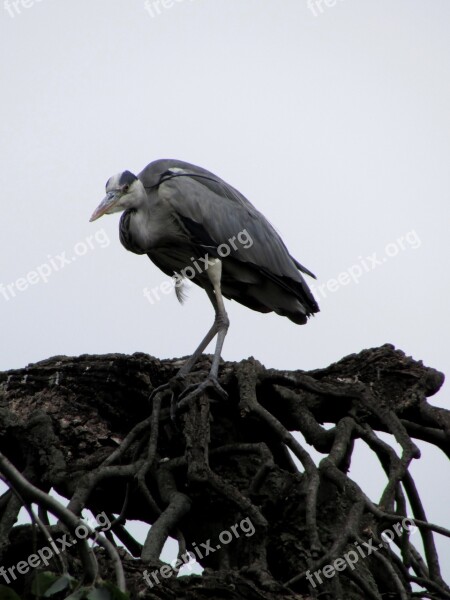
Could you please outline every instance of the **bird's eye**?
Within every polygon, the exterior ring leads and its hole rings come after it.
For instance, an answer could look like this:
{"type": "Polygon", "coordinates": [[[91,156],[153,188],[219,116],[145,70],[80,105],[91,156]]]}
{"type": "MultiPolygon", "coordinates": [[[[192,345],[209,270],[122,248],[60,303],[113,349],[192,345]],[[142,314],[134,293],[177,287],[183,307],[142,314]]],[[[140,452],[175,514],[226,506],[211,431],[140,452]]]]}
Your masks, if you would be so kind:
{"type": "Polygon", "coordinates": [[[129,190],[129,186],[130,188],[129,184],[125,184],[122,189],[124,193],[127,193],[129,190]]]}

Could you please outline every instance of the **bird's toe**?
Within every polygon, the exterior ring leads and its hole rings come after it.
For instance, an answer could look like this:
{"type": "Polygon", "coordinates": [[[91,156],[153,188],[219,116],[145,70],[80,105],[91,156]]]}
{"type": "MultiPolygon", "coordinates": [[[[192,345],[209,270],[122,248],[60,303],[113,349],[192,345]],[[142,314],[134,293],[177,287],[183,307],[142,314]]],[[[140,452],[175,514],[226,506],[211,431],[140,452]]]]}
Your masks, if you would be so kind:
{"type": "Polygon", "coordinates": [[[199,384],[191,384],[185,388],[179,398],[177,409],[179,410],[185,407],[193,400],[209,390],[213,390],[220,398],[224,400],[228,399],[228,393],[224,390],[215,376],[210,374],[204,381],[199,384]]]}

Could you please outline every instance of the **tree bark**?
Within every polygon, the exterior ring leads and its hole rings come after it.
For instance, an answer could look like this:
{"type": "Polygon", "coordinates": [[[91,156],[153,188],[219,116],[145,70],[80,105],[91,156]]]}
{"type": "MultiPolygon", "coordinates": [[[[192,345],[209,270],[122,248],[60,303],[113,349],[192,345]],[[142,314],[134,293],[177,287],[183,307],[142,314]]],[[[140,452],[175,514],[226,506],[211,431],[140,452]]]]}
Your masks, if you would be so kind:
{"type": "MultiPolygon", "coordinates": [[[[207,391],[172,414],[179,387],[158,388],[172,379],[183,360],[161,361],[144,354],[67,357],[53,357],[22,369],[0,373],[0,472],[9,489],[0,499],[0,565],[5,566],[9,581],[0,573],[0,584],[7,584],[24,599],[34,597],[29,590],[36,568],[14,579],[7,569],[26,559],[45,543],[49,533],[56,539],[69,532],[73,540],[82,510],[88,508],[94,515],[105,514],[113,526],[101,536],[101,548],[80,543],[50,559],[45,571],[67,570],[87,587],[97,585],[100,577],[128,590],[131,598],[267,600],[278,599],[407,600],[414,598],[450,599],[450,589],[442,579],[434,534],[450,537],[449,531],[428,521],[408,466],[421,455],[416,440],[430,442],[450,457],[450,411],[431,406],[426,400],[440,389],[445,376],[388,345],[345,357],[327,368],[308,372],[268,370],[254,359],[221,365],[220,383],[229,395],[226,401],[207,391]],[[380,498],[370,499],[348,474],[357,438],[363,440],[386,471],[386,485],[380,498]],[[168,535],[179,540],[181,561],[189,550],[205,569],[203,576],[179,577],[158,559],[168,535]],[[140,544],[126,531],[126,521],[132,518],[151,526],[144,544],[140,544]],[[31,525],[16,525],[19,509],[35,503],[40,508],[31,525]],[[66,514],[48,500],[51,489],[69,500],[66,514]],[[379,432],[391,433],[401,448],[400,454],[380,437],[379,432]],[[311,446],[324,455],[317,465],[309,455],[311,446]],[[49,512],[59,519],[58,525],[48,525],[49,512]],[[408,500],[414,514],[405,522],[408,500]],[[424,543],[423,557],[418,549],[419,537],[424,543]],[[302,432],[307,445],[291,432],[302,432]],[[389,545],[383,541],[387,534],[393,538],[389,545]]],[[[187,383],[199,382],[210,360],[205,355],[187,383]]]]}

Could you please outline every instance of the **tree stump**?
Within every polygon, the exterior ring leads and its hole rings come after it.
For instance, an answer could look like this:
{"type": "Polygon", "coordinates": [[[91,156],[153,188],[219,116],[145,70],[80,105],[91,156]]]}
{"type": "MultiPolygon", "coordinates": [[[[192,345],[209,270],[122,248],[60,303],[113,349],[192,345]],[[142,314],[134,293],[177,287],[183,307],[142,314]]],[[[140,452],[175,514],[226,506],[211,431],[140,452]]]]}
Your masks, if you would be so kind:
{"type": "MultiPolygon", "coordinates": [[[[37,597],[31,590],[38,571],[51,571],[62,590],[49,596],[59,599],[78,589],[78,598],[123,598],[120,589],[132,598],[165,599],[272,600],[278,599],[407,600],[414,598],[450,599],[450,589],[442,579],[434,535],[450,536],[450,531],[428,521],[408,466],[421,455],[415,440],[430,442],[450,456],[450,411],[431,406],[426,399],[438,391],[445,376],[387,344],[346,357],[327,368],[308,372],[268,370],[254,359],[221,365],[220,383],[229,395],[226,401],[208,392],[172,414],[170,388],[150,397],[151,391],[173,378],[183,360],[160,360],[144,354],[66,357],[56,356],[18,370],[0,373],[0,472],[8,488],[0,499],[0,582],[24,600],[37,597]],[[386,485],[380,498],[370,499],[348,474],[357,438],[363,440],[386,472],[386,485]],[[161,550],[169,535],[179,541],[179,559],[173,568],[160,561],[161,550]],[[192,553],[205,569],[201,576],[176,577],[178,569],[192,553]],[[150,525],[144,545],[135,540],[126,529],[126,521],[134,519],[150,525]],[[51,547],[49,535],[60,552],[54,551],[44,565],[28,559],[45,545],[51,547]],[[80,515],[85,508],[104,519],[83,530],[80,515]],[[23,505],[31,512],[31,524],[16,525],[16,518],[23,505]],[[401,454],[379,437],[379,432],[391,433],[401,448],[401,454]],[[51,489],[68,499],[67,509],[51,498],[51,489]],[[310,445],[324,456],[317,465],[311,458],[310,445]],[[80,536],[97,540],[93,549],[80,536]],[[420,536],[424,546],[423,557],[416,545],[420,536]],[[301,432],[308,444],[302,443],[292,432],[301,432]],[[77,542],[62,548],[61,538],[77,542]],[[49,514],[57,516],[58,524],[50,525],[49,514]],[[413,513],[407,515],[407,500],[413,513]]],[[[205,355],[188,382],[199,381],[210,360],[205,355]]]]}

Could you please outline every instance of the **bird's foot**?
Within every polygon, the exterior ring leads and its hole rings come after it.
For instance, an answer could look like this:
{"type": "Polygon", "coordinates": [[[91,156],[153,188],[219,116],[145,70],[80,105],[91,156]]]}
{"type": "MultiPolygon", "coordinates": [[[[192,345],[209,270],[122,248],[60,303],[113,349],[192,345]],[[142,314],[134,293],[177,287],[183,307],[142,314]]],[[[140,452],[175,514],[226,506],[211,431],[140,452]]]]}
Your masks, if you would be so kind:
{"type": "Polygon", "coordinates": [[[152,403],[157,396],[161,396],[161,402],[165,398],[169,398],[170,404],[170,414],[172,421],[175,421],[176,415],[176,401],[185,386],[185,382],[186,376],[177,374],[166,383],[159,386],[152,391],[149,398],[149,402],[152,403]]]}
{"type": "Polygon", "coordinates": [[[149,402],[153,401],[157,395],[170,395],[168,394],[174,395],[182,389],[183,385],[184,377],[179,377],[177,374],[168,381],[168,382],[157,387],[153,389],[151,393],[149,398],[149,402]]]}
{"type": "MultiPolygon", "coordinates": [[[[207,391],[211,390],[223,400],[228,399],[228,395],[219,383],[217,377],[210,374],[200,383],[192,383],[186,386],[187,375],[177,374],[166,383],[159,386],[153,390],[149,398],[149,402],[152,403],[157,396],[161,396],[161,401],[168,397],[170,404],[170,416],[172,421],[176,426],[177,415],[189,405],[194,400],[199,397],[207,391]]],[[[192,375],[199,376],[199,371],[192,375]]]]}
{"type": "Polygon", "coordinates": [[[191,384],[185,388],[179,397],[176,409],[178,411],[182,410],[191,403],[194,399],[199,397],[204,394],[208,390],[213,390],[221,399],[226,400],[228,399],[228,394],[221,386],[216,376],[210,373],[204,381],[199,384],[195,383],[191,384]]]}

